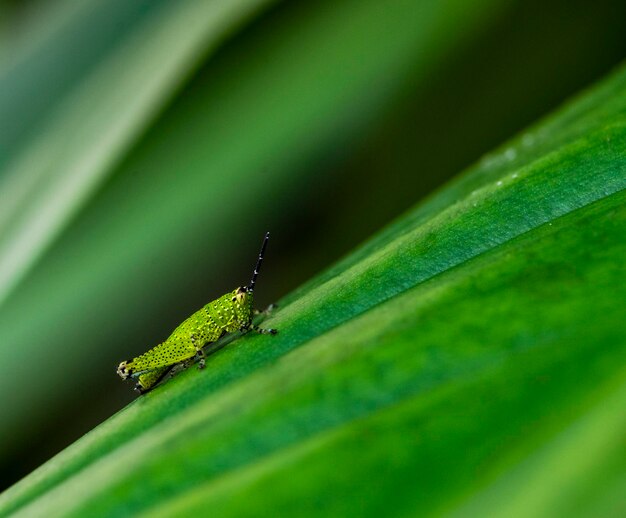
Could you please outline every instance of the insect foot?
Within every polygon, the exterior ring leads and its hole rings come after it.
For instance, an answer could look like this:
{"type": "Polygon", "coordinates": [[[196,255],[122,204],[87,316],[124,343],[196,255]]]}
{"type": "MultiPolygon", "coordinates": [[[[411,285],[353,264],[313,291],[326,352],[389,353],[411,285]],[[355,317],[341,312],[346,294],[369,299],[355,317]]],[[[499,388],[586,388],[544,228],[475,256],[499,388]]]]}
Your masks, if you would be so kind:
{"type": "Polygon", "coordinates": [[[117,369],[117,374],[124,380],[125,380],[133,373],[132,369],[129,369],[127,365],[129,361],[124,361],[119,364],[119,365],[117,369]]]}

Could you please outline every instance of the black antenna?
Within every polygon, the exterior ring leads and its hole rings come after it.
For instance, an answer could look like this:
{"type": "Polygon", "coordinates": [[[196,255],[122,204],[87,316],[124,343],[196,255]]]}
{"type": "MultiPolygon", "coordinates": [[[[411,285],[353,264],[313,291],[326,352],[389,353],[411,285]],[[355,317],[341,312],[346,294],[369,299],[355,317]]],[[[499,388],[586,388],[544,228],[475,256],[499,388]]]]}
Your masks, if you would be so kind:
{"type": "Polygon", "coordinates": [[[268,242],[270,233],[266,232],[264,239],[258,258],[249,286],[247,288],[247,292],[253,292],[258,274],[262,263],[267,243],[268,242]]]}

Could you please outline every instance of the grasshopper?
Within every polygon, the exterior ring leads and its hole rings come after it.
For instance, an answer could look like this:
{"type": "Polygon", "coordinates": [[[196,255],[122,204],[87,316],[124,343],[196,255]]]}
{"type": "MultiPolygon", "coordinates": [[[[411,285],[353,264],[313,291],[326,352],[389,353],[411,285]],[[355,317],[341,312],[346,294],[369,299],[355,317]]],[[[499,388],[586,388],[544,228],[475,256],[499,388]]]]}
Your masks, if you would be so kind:
{"type": "Polygon", "coordinates": [[[145,353],[130,360],[121,362],[116,370],[121,379],[137,378],[136,390],[141,394],[153,389],[175,366],[182,364],[185,368],[194,359],[199,358],[199,369],[205,368],[205,354],[203,349],[205,345],[216,341],[225,334],[237,331],[245,332],[252,330],[262,334],[276,334],[277,330],[260,328],[252,323],[253,315],[270,311],[273,305],[263,312],[253,310],[253,294],[256,281],[262,262],[269,236],[267,231],[264,239],[250,283],[246,286],[240,287],[207,304],[180,324],[164,342],[152,348],[145,353]]]}

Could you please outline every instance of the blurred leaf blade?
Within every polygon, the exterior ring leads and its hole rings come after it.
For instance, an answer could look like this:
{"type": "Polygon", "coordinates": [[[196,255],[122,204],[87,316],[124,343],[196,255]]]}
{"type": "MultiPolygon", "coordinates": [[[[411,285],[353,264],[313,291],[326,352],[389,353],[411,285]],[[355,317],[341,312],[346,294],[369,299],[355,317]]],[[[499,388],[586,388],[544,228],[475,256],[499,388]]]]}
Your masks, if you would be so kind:
{"type": "Polygon", "coordinates": [[[36,0],[29,2],[17,3],[7,6],[7,17],[1,21],[7,22],[6,37],[6,55],[0,61],[0,120],[8,122],[0,126],[0,171],[4,168],[21,146],[37,136],[40,127],[51,114],[62,99],[66,98],[76,86],[97,69],[101,61],[114,52],[116,44],[125,40],[135,24],[140,24],[164,3],[159,0],[150,3],[143,0],[130,3],[117,0],[106,1],[96,0],[88,4],[74,0],[59,0],[49,1],[36,0]]]}
{"type": "MultiPolygon", "coordinates": [[[[626,342],[616,301],[624,299],[624,242],[626,167],[624,156],[624,113],[615,110],[598,125],[592,116],[571,141],[562,141],[562,128],[545,138],[554,140],[527,164],[510,163],[479,188],[419,224],[397,233],[386,245],[282,308],[270,322],[282,332],[276,337],[244,337],[211,358],[206,372],[187,372],[134,403],[5,494],[0,501],[6,511],[40,494],[23,512],[42,510],[65,514],[192,510],[211,503],[224,514],[258,513],[259,502],[291,512],[316,493],[322,509],[340,512],[357,508],[378,516],[392,496],[400,512],[440,510],[450,499],[466,497],[467,487],[480,490],[506,468],[510,469],[581,416],[606,420],[602,399],[621,401],[623,374],[617,370],[626,342]],[[382,469],[385,475],[379,488],[364,495],[355,491],[382,469]],[[408,474],[422,479],[423,499],[415,501],[415,481],[408,474]],[[493,448],[506,446],[504,460],[492,459],[493,448]],[[475,479],[475,468],[487,464],[483,478],[475,479]],[[457,456],[469,443],[475,446],[467,456],[457,456]],[[525,435],[528,421],[541,424],[525,435]],[[81,495],[68,504],[66,494],[81,495]],[[349,469],[332,471],[335,464],[349,469]]],[[[599,104],[624,99],[623,69],[599,88],[614,87],[613,94],[599,104]]],[[[480,176],[491,166],[480,163],[472,174],[480,176]]]]}
{"type": "Polygon", "coordinates": [[[157,9],[121,44],[117,46],[105,62],[77,88],[73,95],[59,106],[45,130],[33,140],[5,171],[0,218],[0,303],[2,303],[39,256],[98,187],[124,154],[195,68],[208,49],[215,46],[236,26],[269,1],[251,1],[206,3],[194,1],[182,2],[157,9]]]}

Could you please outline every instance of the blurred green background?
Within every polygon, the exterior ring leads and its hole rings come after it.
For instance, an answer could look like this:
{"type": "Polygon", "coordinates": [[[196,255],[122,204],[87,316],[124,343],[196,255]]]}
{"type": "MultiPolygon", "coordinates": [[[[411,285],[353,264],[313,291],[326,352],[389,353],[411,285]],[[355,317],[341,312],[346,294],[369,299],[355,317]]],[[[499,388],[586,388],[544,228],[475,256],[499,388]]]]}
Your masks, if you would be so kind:
{"type": "Polygon", "coordinates": [[[492,148],[610,70],[623,59],[626,49],[623,27],[626,5],[618,0],[580,1],[430,1],[408,0],[200,1],[96,0],[89,3],[67,0],[0,3],[0,390],[3,412],[0,424],[0,489],[12,483],[136,397],[114,372],[117,364],[165,338],[176,324],[207,301],[247,281],[264,231],[273,231],[257,293],[259,308],[277,300],[330,264],[492,148]]]}

